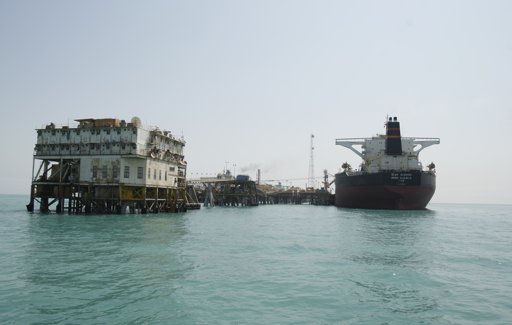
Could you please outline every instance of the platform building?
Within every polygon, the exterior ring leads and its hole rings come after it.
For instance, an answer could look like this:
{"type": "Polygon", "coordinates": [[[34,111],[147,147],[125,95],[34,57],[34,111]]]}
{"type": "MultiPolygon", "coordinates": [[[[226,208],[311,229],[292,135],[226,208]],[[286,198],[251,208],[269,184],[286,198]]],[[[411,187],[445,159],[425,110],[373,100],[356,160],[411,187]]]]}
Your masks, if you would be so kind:
{"type": "Polygon", "coordinates": [[[184,158],[185,139],[158,128],[145,128],[139,118],[134,117],[130,122],[113,118],[93,119],[78,119],[75,127],[67,126],[57,127],[51,123],[37,130],[37,140],[34,151],[30,201],[27,205],[28,211],[34,211],[37,202],[41,212],[96,213],[137,213],[186,210],[188,202],[186,187],[186,170],[187,164],[184,158]]]}

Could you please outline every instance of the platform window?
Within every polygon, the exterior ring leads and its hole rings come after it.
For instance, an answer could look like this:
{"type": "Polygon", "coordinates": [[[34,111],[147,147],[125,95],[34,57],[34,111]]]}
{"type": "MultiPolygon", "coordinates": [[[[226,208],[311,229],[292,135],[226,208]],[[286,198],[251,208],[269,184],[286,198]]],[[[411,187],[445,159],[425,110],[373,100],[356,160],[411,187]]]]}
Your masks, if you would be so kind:
{"type": "Polygon", "coordinates": [[[129,178],[130,176],[130,167],[128,166],[124,166],[124,178],[129,178]]]}
{"type": "Polygon", "coordinates": [[[138,167],[137,170],[137,178],[139,179],[143,179],[143,167],[138,167]]]}

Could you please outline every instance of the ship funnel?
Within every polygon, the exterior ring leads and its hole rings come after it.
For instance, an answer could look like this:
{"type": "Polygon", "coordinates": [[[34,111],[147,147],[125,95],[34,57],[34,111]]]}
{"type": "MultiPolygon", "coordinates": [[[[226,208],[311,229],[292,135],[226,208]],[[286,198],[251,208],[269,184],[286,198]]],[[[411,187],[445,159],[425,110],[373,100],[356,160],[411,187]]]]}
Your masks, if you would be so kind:
{"type": "Polygon", "coordinates": [[[401,133],[400,132],[400,124],[397,119],[397,117],[391,118],[391,116],[386,124],[386,154],[395,156],[402,155],[401,133]]]}

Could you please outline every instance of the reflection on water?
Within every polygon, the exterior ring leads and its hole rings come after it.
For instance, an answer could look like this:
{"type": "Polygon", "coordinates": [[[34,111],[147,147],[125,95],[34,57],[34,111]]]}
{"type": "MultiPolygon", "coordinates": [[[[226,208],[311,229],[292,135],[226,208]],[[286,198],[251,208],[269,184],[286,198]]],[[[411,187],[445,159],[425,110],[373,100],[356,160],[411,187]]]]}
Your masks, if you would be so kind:
{"type": "Polygon", "coordinates": [[[415,245],[418,241],[421,241],[423,236],[427,236],[435,220],[435,211],[428,210],[408,211],[374,210],[355,210],[354,214],[358,221],[357,230],[361,238],[369,242],[387,246],[402,246],[415,245]]]}

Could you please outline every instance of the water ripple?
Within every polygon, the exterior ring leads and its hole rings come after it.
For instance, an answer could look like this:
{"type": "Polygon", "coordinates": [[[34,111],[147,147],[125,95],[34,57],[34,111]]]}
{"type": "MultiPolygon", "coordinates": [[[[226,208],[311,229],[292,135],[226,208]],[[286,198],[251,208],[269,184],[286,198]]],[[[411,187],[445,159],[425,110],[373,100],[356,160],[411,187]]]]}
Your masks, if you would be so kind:
{"type": "Polygon", "coordinates": [[[401,212],[336,209],[332,207],[292,206],[263,206],[255,208],[214,208],[180,214],[109,216],[78,216],[29,214],[17,208],[26,198],[0,197],[0,267],[0,319],[3,323],[24,324],[141,324],[397,324],[458,324],[465,323],[506,324],[512,320],[512,305],[509,298],[512,291],[511,207],[432,205],[432,211],[401,212]]]}

